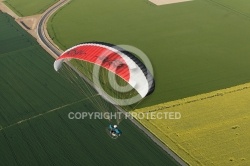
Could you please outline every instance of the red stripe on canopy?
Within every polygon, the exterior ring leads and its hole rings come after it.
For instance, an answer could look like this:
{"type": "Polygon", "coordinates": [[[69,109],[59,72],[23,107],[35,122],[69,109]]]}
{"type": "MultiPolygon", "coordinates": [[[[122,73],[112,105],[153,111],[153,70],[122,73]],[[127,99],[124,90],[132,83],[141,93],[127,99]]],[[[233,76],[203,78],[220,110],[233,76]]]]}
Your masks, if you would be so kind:
{"type": "Polygon", "coordinates": [[[103,47],[96,45],[79,45],[69,50],[61,55],[57,60],[64,59],[69,59],[71,58],[85,61],[101,66],[114,73],[128,82],[130,77],[129,69],[128,66],[125,61],[118,53],[103,47]]]}

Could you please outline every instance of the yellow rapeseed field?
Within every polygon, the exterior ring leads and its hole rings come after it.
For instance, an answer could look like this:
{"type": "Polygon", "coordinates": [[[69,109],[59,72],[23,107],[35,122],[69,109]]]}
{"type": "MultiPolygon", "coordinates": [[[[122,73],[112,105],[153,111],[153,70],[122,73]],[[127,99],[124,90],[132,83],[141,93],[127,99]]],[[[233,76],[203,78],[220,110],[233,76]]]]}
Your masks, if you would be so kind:
{"type": "Polygon", "coordinates": [[[218,165],[222,166],[229,165],[250,165],[250,83],[205,94],[195,96],[149,107],[135,110],[133,111],[140,114],[140,119],[138,115],[137,120],[145,126],[163,142],[174,151],[190,165],[218,165]],[[160,116],[155,119],[156,115],[161,112],[160,116]],[[153,115],[152,117],[148,116],[150,111],[153,115]],[[169,116],[165,116],[167,111],[169,116]],[[142,118],[141,114],[146,115],[142,118]],[[169,113],[171,112],[175,112],[175,114],[169,113]]]}

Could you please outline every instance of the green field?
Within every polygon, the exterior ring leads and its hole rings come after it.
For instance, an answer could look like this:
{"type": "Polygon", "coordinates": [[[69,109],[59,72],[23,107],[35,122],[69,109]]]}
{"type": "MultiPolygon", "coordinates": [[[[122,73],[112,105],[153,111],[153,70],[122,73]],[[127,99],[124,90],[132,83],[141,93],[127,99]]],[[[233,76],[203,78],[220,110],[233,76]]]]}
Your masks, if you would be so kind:
{"type": "Polygon", "coordinates": [[[249,45],[250,33],[248,33],[250,28],[250,8],[248,0],[197,0],[189,2],[170,5],[156,6],[146,0],[124,0],[120,1],[114,0],[105,1],[99,0],[73,0],[59,11],[49,20],[48,27],[49,33],[55,43],[59,45],[63,50],[79,43],[89,41],[102,41],[117,44],[126,44],[134,46],[144,51],[148,56],[152,62],[155,71],[156,91],[143,102],[140,107],[148,106],[208,92],[248,82],[250,81],[250,74],[249,70],[250,62],[250,49],[249,45]]]}
{"type": "Polygon", "coordinates": [[[27,0],[7,0],[3,2],[9,7],[18,15],[23,17],[24,16],[28,16],[37,14],[41,14],[42,13],[53,4],[57,2],[59,0],[31,0],[33,1],[27,0]]]}
{"type": "Polygon", "coordinates": [[[0,161],[1,165],[177,165],[174,161],[144,134],[128,120],[123,120],[120,125],[121,130],[123,130],[124,135],[116,140],[111,139],[106,133],[105,128],[110,122],[106,120],[93,120],[89,119],[79,120],[71,120],[67,117],[69,112],[85,111],[90,112],[96,111],[96,109],[86,97],[68,81],[59,74],[53,70],[53,65],[54,59],[41,48],[36,41],[17,24],[10,16],[0,13],[0,58],[0,127],[0,161]]]}

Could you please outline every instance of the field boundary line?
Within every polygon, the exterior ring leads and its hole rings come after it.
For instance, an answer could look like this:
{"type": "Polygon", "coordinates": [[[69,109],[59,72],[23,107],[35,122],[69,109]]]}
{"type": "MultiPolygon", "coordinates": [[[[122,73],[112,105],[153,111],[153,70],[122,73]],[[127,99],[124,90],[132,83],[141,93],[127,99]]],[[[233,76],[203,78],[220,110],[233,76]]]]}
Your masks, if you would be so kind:
{"type": "Polygon", "coordinates": [[[235,9],[232,7],[219,2],[217,2],[213,0],[204,0],[212,3],[213,3],[228,10],[233,12],[238,15],[240,15],[248,19],[250,19],[250,15],[247,14],[239,10],[235,9]]]}
{"type": "Polygon", "coordinates": [[[96,95],[92,95],[94,96],[89,97],[79,100],[63,105],[49,110],[47,111],[33,116],[25,119],[23,119],[17,122],[4,127],[0,128],[0,132],[11,127],[15,126],[27,121],[40,117],[49,113],[57,111],[63,108],[65,108],[72,105],[79,103],[83,102],[81,101],[89,100],[90,98],[98,96],[98,94],[96,95]]]}
{"type": "Polygon", "coordinates": [[[154,105],[154,106],[145,107],[140,109],[136,109],[133,111],[130,112],[139,112],[144,113],[159,111],[166,109],[168,109],[195,102],[204,100],[208,100],[215,97],[221,97],[230,93],[236,93],[236,92],[245,90],[250,88],[250,83],[244,83],[246,84],[242,84],[235,86],[227,88],[214,91],[206,93],[180,99],[172,101],[154,105]]]}

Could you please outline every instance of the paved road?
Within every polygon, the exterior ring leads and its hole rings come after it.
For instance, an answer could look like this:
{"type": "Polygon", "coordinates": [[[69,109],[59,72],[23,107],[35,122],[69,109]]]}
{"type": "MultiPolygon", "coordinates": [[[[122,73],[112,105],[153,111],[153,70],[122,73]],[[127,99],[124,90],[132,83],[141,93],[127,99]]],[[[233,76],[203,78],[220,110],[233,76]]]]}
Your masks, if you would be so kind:
{"type": "Polygon", "coordinates": [[[57,3],[44,12],[43,15],[40,20],[38,24],[37,29],[38,38],[42,44],[46,47],[52,52],[49,53],[52,53],[57,56],[58,56],[61,54],[61,50],[60,52],[57,47],[53,46],[56,44],[50,42],[50,41],[45,34],[44,28],[45,30],[46,26],[46,23],[49,17],[61,7],[70,1],[68,0],[62,0],[57,3]]]}
{"type": "MultiPolygon", "coordinates": [[[[68,0],[61,0],[56,4],[52,6],[52,7],[45,11],[41,19],[38,24],[37,30],[38,36],[39,39],[41,44],[47,48],[46,50],[49,50],[53,55],[51,56],[58,56],[61,54],[61,50],[59,50],[56,46],[55,48],[55,44],[51,42],[50,41],[45,34],[46,22],[51,15],[64,5],[70,1],[68,0]]],[[[133,123],[140,129],[149,137],[158,145],[171,156],[174,160],[181,165],[185,166],[189,165],[184,161],[155,136],[142,125],[136,120],[134,119],[130,119],[132,123],[133,123]]],[[[92,86],[94,85],[84,76],[76,69],[72,66],[73,65],[67,64],[69,65],[82,77],[92,86]]],[[[118,107],[116,108],[122,112],[122,113],[126,113],[122,108],[118,107]]]]}

